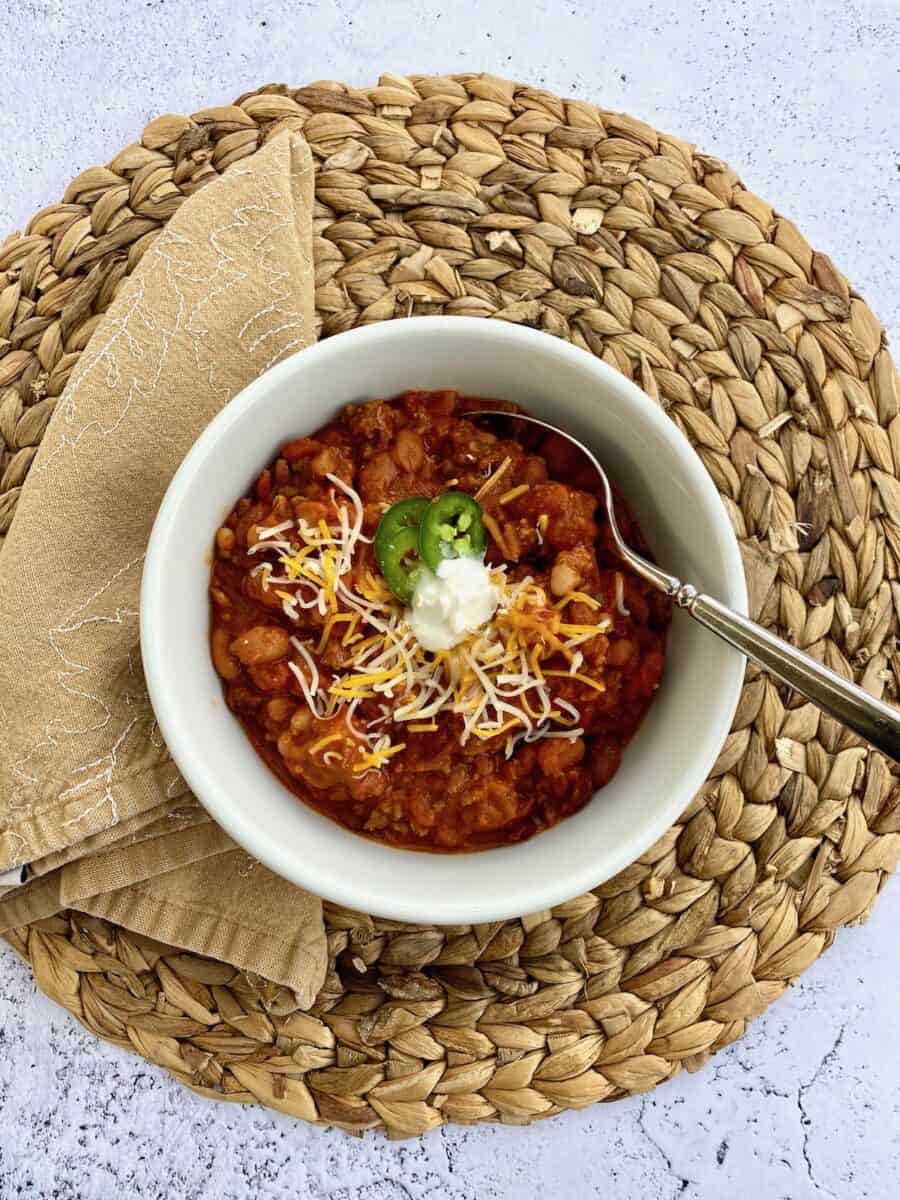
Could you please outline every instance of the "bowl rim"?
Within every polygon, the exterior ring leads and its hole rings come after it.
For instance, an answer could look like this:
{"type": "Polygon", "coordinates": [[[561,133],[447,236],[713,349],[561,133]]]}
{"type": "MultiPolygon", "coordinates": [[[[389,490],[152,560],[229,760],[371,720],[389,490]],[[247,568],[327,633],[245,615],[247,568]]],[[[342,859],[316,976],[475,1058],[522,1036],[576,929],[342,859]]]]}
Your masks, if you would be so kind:
{"type": "MultiPolygon", "coordinates": [[[[510,918],[551,907],[600,884],[586,865],[579,871],[532,881],[534,899],[524,908],[520,899],[506,905],[464,895],[439,904],[413,896],[367,897],[366,880],[344,878],[339,872],[320,867],[314,855],[302,858],[281,846],[276,833],[242,817],[238,806],[220,802],[220,784],[210,763],[195,751],[184,725],[171,719],[163,665],[165,649],[161,626],[167,554],[182,506],[192,486],[195,472],[226,434],[277,385],[314,360],[325,362],[376,342],[388,342],[427,332],[452,337],[465,333],[527,348],[537,344],[582,369],[593,370],[609,394],[641,409],[641,416],[672,445],[682,467],[702,493],[720,533],[719,548],[726,562],[730,606],[745,615],[748,609],[746,581],[737,539],[720,495],[698,455],[681,431],[640,387],[589,352],[540,330],[478,317],[423,316],[376,323],[337,334],[291,355],[261,374],[234,396],[203,430],[177,468],[162,499],[149,537],[140,591],[140,644],[148,691],[159,728],[173,760],[199,802],[234,841],[283,878],[330,901],[387,918],[417,923],[460,924],[510,918]]],[[[689,770],[679,777],[678,803],[670,801],[606,855],[614,869],[603,868],[603,879],[609,879],[629,865],[670,828],[692,795],[704,784],[728,734],[742,688],[746,658],[734,650],[734,666],[722,688],[724,698],[705,740],[716,752],[692,756],[689,770]]],[[[333,821],[335,828],[348,837],[367,840],[333,821]]],[[[402,854],[432,854],[402,849],[402,854]]],[[[514,846],[499,849],[514,853],[514,846]]]]}

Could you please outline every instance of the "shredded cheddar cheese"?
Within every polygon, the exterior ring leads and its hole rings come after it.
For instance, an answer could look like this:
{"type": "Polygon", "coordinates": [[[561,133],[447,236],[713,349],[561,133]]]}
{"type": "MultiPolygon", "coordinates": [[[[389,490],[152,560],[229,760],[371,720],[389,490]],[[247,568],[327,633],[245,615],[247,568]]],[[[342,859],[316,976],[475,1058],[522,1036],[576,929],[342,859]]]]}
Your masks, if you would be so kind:
{"type": "MultiPolygon", "coordinates": [[[[378,769],[393,756],[405,749],[405,742],[394,746],[389,745],[381,746],[377,744],[371,752],[364,753],[360,762],[353,767],[354,773],[361,774],[370,769],[378,769]]],[[[381,740],[387,741],[386,737],[381,740]]]]}
{"type": "MultiPolygon", "coordinates": [[[[603,693],[604,683],[581,670],[585,658],[578,647],[610,629],[611,619],[597,599],[579,591],[554,599],[532,578],[510,579],[505,567],[491,569],[491,581],[501,597],[493,619],[454,648],[430,654],[419,645],[405,619],[403,608],[372,569],[360,569],[356,552],[363,541],[363,506],[357,493],[336,476],[327,475],[335,516],[311,525],[300,518],[260,530],[248,553],[262,556],[254,571],[265,589],[271,584],[285,614],[299,626],[289,667],[310,710],[319,721],[341,715],[359,750],[352,769],[357,776],[379,769],[407,746],[403,741],[393,744],[390,729],[400,726],[412,733],[435,732],[441,715],[452,714],[459,718],[459,740],[505,738],[505,754],[510,757],[518,744],[555,736],[573,740],[584,733],[578,707],[551,694],[552,679],[569,678],[603,693]],[[577,600],[597,615],[595,624],[565,620],[566,607],[577,600]],[[357,711],[362,701],[379,701],[380,715],[365,720],[357,711]],[[547,669],[554,655],[565,659],[568,669],[547,669]],[[328,668],[315,659],[329,647],[328,668]]],[[[310,745],[311,755],[324,751],[323,763],[346,761],[343,752],[327,748],[347,738],[334,732],[310,745]]],[[[483,521],[504,557],[511,557],[500,526],[488,513],[483,521]]],[[[481,487],[479,496],[493,488],[512,462],[507,457],[481,487]]],[[[501,506],[529,489],[522,484],[500,495],[501,506]]],[[[540,539],[549,519],[542,513],[536,527],[540,539]]]]}
{"type": "Polygon", "coordinates": [[[571,602],[576,601],[582,603],[595,610],[599,610],[601,606],[596,599],[580,591],[574,591],[567,594],[555,603],[554,607],[561,609],[565,607],[571,602]]]}
{"type": "Polygon", "coordinates": [[[522,484],[512,488],[502,494],[499,498],[499,503],[502,507],[530,490],[530,485],[526,484],[522,484]]]}
{"type": "Polygon", "coordinates": [[[339,734],[331,734],[319,740],[308,748],[308,752],[311,756],[315,754],[326,746],[343,740],[343,735],[339,734]]]}
{"type": "Polygon", "coordinates": [[[557,676],[567,678],[573,678],[601,693],[605,691],[605,685],[601,682],[581,673],[575,672],[567,672],[555,670],[549,670],[544,673],[551,677],[557,676]]]}
{"type": "Polygon", "coordinates": [[[321,653],[327,644],[334,626],[339,623],[358,622],[358,615],[351,613],[335,613],[326,620],[319,642],[316,648],[316,653],[321,653]]]}
{"type": "Polygon", "coordinates": [[[489,532],[505,558],[510,558],[511,556],[509,548],[497,523],[492,516],[485,512],[481,515],[485,527],[489,532]]]}
{"type": "Polygon", "coordinates": [[[475,500],[481,500],[496,484],[511,465],[512,461],[510,457],[506,456],[500,465],[482,484],[476,492],[474,496],[475,500]]]}

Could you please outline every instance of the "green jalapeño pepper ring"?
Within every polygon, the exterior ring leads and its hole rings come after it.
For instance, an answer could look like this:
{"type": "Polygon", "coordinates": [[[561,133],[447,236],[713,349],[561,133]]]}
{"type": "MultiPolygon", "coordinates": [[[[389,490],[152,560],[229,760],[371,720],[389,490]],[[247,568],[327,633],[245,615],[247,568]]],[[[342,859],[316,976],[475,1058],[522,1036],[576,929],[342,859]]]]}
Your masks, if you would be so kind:
{"type": "Polygon", "coordinates": [[[420,519],[418,547],[420,559],[434,572],[443,559],[479,556],[485,551],[486,540],[481,507],[475,499],[461,492],[449,492],[430,503],[420,519]]]}
{"type": "Polygon", "coordinates": [[[411,601],[417,576],[421,568],[418,546],[420,520],[431,504],[428,498],[418,497],[400,501],[391,506],[383,516],[379,524],[374,538],[373,547],[381,572],[387,585],[397,598],[407,605],[411,601]]]}

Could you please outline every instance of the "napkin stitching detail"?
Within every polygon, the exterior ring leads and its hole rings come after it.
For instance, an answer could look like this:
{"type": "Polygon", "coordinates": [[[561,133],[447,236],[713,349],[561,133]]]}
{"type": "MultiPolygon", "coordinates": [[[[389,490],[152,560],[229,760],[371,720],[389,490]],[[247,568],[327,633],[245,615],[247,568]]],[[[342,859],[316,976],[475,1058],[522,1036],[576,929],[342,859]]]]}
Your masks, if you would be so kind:
{"type": "MultiPolygon", "coordinates": [[[[109,895],[114,896],[121,892],[140,896],[161,908],[169,907],[193,915],[198,914],[212,918],[223,923],[235,931],[244,931],[257,934],[275,945],[288,948],[292,947],[309,957],[313,957],[307,946],[297,940],[297,934],[293,938],[282,936],[266,928],[236,920],[231,916],[196,903],[186,904],[168,897],[163,899],[140,884],[131,884],[124,888],[113,891],[109,895]]],[[[162,879],[165,875],[160,875],[156,879],[162,879]]]]}

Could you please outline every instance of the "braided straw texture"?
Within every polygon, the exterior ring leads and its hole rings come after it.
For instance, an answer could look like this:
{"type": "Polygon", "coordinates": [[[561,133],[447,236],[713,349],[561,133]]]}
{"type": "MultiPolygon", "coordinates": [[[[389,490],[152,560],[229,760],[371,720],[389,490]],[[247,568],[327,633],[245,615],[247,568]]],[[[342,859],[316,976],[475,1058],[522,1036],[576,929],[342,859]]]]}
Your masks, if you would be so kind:
{"type": "MultiPolygon", "coordinates": [[[[363,91],[328,81],[297,90],[275,85],[190,117],[161,116],[109,164],[82,172],[64,196],[0,246],[0,532],[9,529],[19,493],[54,405],[101,315],[154,238],[185,198],[284,126],[302,130],[318,163],[315,220],[318,312],[324,337],[369,322],[422,313],[468,314],[534,325],[595,353],[643,386],[691,440],[720,490],[743,546],[752,602],[762,621],[876,694],[897,695],[900,532],[898,385],[880,323],[826,257],[813,251],[793,224],[744,188],[728,165],[631,118],[488,76],[390,77],[363,91]]],[[[263,1103],[303,1119],[411,1137],[447,1121],[521,1123],[652,1088],[684,1067],[692,1071],[733,1040],[831,944],[837,928],[864,919],[900,855],[900,791],[883,757],[751,668],[731,732],[708,783],[665,837],[616,879],[555,909],[503,923],[447,928],[406,926],[326,906],[332,969],[313,1009],[302,1012],[286,990],[72,912],[13,932],[11,944],[30,961],[40,987],[102,1038],[133,1049],[205,1095],[263,1103]]]]}

